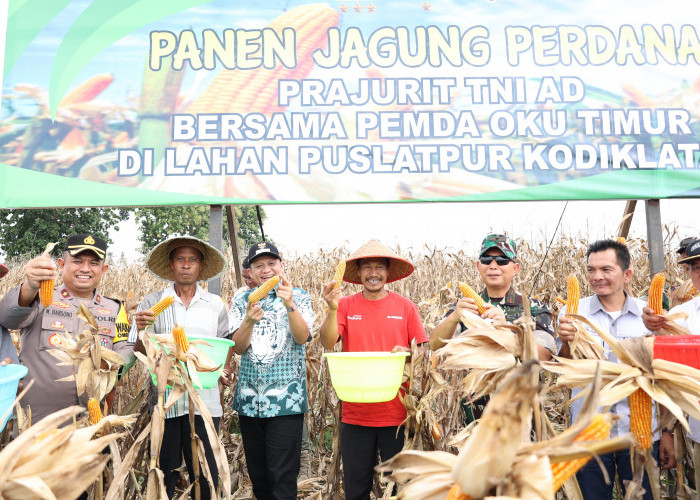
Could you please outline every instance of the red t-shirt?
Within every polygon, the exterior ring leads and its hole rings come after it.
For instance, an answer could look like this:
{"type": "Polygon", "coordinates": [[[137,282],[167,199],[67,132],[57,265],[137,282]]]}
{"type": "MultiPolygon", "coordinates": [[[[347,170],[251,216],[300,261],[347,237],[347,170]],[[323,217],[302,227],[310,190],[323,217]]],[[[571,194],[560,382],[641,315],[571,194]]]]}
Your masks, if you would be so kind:
{"type": "MultiPolygon", "coordinates": [[[[386,298],[378,300],[367,300],[361,293],[340,298],[337,314],[338,331],[343,343],[343,352],[391,351],[396,345],[409,347],[414,337],[418,344],[428,341],[416,306],[411,300],[390,291],[386,298]]],[[[344,402],[342,419],[343,423],[373,427],[396,426],[401,424],[406,417],[406,411],[398,396],[393,401],[378,403],[354,403],[344,402]]]]}

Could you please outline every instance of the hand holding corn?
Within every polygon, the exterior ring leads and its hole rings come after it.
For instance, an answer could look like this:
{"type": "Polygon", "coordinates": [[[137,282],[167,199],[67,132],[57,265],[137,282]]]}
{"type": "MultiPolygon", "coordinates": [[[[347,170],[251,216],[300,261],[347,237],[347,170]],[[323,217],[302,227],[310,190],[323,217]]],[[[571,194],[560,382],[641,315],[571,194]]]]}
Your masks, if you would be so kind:
{"type": "Polygon", "coordinates": [[[560,316],[559,321],[558,334],[563,342],[570,342],[574,341],[576,334],[576,328],[571,318],[567,316],[560,316]]]}
{"type": "Polygon", "coordinates": [[[293,289],[292,285],[288,282],[284,276],[281,276],[281,280],[278,286],[276,291],[277,297],[281,299],[285,307],[289,309],[294,306],[293,299],[293,289]]]}
{"type": "MultiPolygon", "coordinates": [[[[19,306],[29,306],[41,291],[41,283],[45,281],[53,281],[56,276],[56,264],[45,251],[43,254],[32,259],[24,266],[26,281],[22,287],[19,302],[19,306]]],[[[51,293],[53,293],[53,286],[51,286],[51,293]]]]}
{"type": "Polygon", "coordinates": [[[340,296],[341,292],[341,288],[336,286],[336,281],[334,280],[323,285],[322,296],[326,302],[328,306],[329,310],[333,311],[337,310],[340,296]]]}

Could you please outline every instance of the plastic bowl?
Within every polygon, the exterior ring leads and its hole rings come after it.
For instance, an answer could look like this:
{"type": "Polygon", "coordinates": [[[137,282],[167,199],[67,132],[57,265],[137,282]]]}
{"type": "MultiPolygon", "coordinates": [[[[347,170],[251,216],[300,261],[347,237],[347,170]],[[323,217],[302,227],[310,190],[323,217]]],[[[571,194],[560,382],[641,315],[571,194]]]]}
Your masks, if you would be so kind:
{"type": "MultiPolygon", "coordinates": [[[[223,365],[226,360],[229,348],[235,345],[234,341],[218,337],[187,335],[188,339],[200,339],[206,341],[209,345],[203,345],[199,344],[195,347],[205,354],[217,365],[223,365]]],[[[204,389],[217,387],[220,374],[216,372],[197,372],[202,386],[194,385],[195,388],[204,389]]]]}
{"type": "Polygon", "coordinates": [[[383,352],[332,352],[334,353],[323,353],[327,360],[332,384],[339,399],[346,402],[371,403],[391,401],[395,398],[402,382],[405,362],[410,353],[404,352],[395,353],[383,352]]]}
{"type": "Polygon", "coordinates": [[[9,364],[4,366],[0,366],[0,418],[3,418],[0,422],[0,432],[3,430],[11,414],[11,409],[15,401],[19,380],[25,376],[28,372],[28,367],[18,364],[9,364]],[[7,412],[5,418],[1,417],[7,412]]]}
{"type": "Polygon", "coordinates": [[[674,335],[672,336],[660,336],[654,338],[653,357],[683,364],[700,370],[700,336],[694,335],[674,335]]]}
{"type": "MultiPolygon", "coordinates": [[[[206,341],[209,345],[197,344],[196,348],[206,354],[215,364],[220,365],[224,364],[226,360],[229,348],[235,345],[235,342],[231,340],[217,337],[186,335],[189,340],[196,339],[206,341]]],[[[217,387],[220,376],[219,371],[209,372],[201,372],[197,372],[201,385],[197,385],[193,380],[193,386],[198,389],[207,389],[217,387]]],[[[149,370],[153,384],[157,385],[155,374],[149,370]]],[[[168,384],[168,388],[173,387],[168,384]]]]}

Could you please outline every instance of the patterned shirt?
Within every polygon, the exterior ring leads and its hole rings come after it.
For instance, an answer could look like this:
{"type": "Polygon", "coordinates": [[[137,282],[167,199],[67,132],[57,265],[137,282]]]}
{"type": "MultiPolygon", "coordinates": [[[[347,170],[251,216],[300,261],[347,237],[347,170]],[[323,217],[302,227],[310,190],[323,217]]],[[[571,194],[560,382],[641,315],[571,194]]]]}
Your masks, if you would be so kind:
{"type": "MultiPolygon", "coordinates": [[[[263,318],[253,327],[250,345],[241,358],[238,380],[234,396],[233,409],[243,416],[265,418],[306,413],[308,408],[307,404],[305,344],[297,344],[291,333],[287,310],[275,289],[259,302],[264,312],[263,318]]],[[[309,329],[309,340],[313,330],[314,318],[311,297],[305,290],[294,288],[292,298],[309,329]]],[[[255,290],[248,290],[236,298],[229,313],[229,320],[232,333],[237,330],[245,318],[246,307],[248,296],[255,290]]]]}

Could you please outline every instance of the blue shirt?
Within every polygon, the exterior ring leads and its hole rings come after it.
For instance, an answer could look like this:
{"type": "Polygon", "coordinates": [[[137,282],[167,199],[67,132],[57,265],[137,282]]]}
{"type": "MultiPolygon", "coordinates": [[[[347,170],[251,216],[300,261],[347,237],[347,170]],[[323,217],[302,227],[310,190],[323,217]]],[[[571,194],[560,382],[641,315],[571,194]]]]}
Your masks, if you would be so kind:
{"type": "MultiPolygon", "coordinates": [[[[306,361],[305,344],[297,344],[291,333],[287,310],[281,299],[277,297],[275,289],[259,302],[264,312],[263,318],[253,327],[250,345],[241,358],[238,380],[234,396],[233,409],[243,416],[265,418],[306,413],[308,408],[306,382],[306,361]]],[[[305,290],[293,288],[293,300],[309,329],[309,340],[313,330],[314,316],[311,297],[305,290]]],[[[229,321],[232,333],[236,331],[244,320],[248,296],[255,290],[249,290],[236,297],[229,312],[229,321]]]]}
{"type": "MultiPolygon", "coordinates": [[[[585,317],[619,341],[627,338],[647,336],[652,334],[646,328],[641,318],[643,308],[647,305],[643,300],[627,296],[619,315],[615,318],[608,312],[604,308],[597,296],[593,295],[580,300],[578,314],[585,317]]],[[[624,398],[613,405],[609,411],[620,416],[620,420],[613,424],[611,431],[611,437],[616,437],[629,432],[629,398],[624,398]]],[[[608,344],[588,326],[584,326],[594,339],[600,343],[606,350],[607,361],[618,362],[617,356],[613,353],[608,344]]],[[[583,397],[571,403],[571,420],[573,423],[583,404],[583,397]]],[[[652,410],[652,430],[658,427],[655,413],[652,410]]],[[[572,389],[572,397],[579,393],[581,389],[572,389]]],[[[654,440],[660,439],[657,431],[654,435],[654,440]]],[[[562,308],[559,317],[564,314],[566,308],[562,308]]],[[[561,341],[558,337],[557,342],[561,348],[561,341]]]]}

